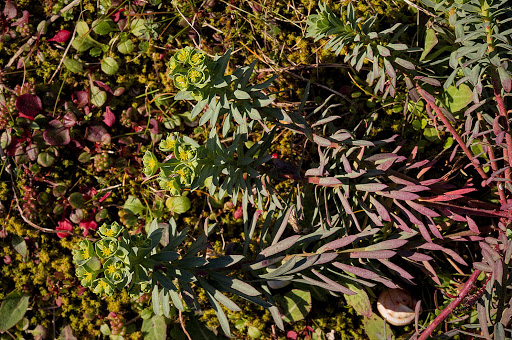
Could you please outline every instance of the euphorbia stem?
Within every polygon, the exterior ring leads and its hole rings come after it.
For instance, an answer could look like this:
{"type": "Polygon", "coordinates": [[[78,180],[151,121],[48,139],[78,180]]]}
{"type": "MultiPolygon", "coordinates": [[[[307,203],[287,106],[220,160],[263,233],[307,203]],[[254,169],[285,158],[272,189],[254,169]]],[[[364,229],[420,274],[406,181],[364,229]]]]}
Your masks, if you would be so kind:
{"type": "Polygon", "coordinates": [[[422,89],[418,87],[417,89],[420,94],[430,107],[432,107],[445,126],[452,135],[468,158],[469,158],[471,162],[477,171],[484,180],[488,178],[487,174],[483,170],[478,162],[474,156],[450,122],[439,107],[433,101],[428,98],[430,96],[422,89]]]}
{"type": "Polygon", "coordinates": [[[480,270],[475,270],[470,277],[463,288],[460,293],[434,320],[421,334],[418,340],[424,340],[430,337],[435,329],[442,323],[463,300],[473,287],[477,279],[481,272],[480,270]]]}
{"type": "MultiPolygon", "coordinates": [[[[499,112],[500,116],[504,117],[506,124],[505,139],[507,147],[503,152],[503,156],[507,167],[507,165],[512,168],[512,137],[508,120],[508,116],[504,100],[501,94],[501,87],[499,81],[499,76],[493,71],[493,89],[499,112]]],[[[505,171],[505,175],[508,180],[511,180],[511,172],[510,168],[505,171]]]]}

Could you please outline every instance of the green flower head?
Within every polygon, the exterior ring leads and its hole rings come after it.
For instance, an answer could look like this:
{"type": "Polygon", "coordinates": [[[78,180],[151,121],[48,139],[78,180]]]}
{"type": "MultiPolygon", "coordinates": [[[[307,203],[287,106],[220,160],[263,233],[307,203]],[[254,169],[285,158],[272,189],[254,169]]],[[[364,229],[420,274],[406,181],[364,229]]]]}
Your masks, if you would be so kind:
{"type": "Polygon", "coordinates": [[[150,151],[146,151],[143,157],[143,163],[144,167],[143,171],[146,177],[150,177],[154,175],[158,169],[160,165],[155,155],[150,151]]]}
{"type": "Polygon", "coordinates": [[[181,194],[181,188],[178,182],[177,177],[171,177],[171,178],[164,176],[166,175],[162,175],[159,177],[159,181],[160,187],[164,190],[169,191],[169,194],[173,196],[177,196],[181,194]]]}
{"type": "Polygon", "coordinates": [[[181,90],[185,90],[188,88],[189,84],[188,77],[184,74],[180,73],[176,73],[173,78],[174,84],[177,88],[181,90]]]}
{"type": "Polygon", "coordinates": [[[106,259],[113,256],[117,251],[119,246],[118,240],[112,237],[106,237],[96,242],[95,247],[97,256],[101,258],[102,259],[106,259]]]}
{"type": "Polygon", "coordinates": [[[95,257],[93,245],[89,240],[80,240],[75,247],[72,252],[73,256],[73,261],[78,265],[82,265],[89,261],[94,255],[95,257]]]}
{"type": "Polygon", "coordinates": [[[189,58],[193,49],[193,48],[188,46],[179,50],[178,50],[174,56],[175,59],[178,63],[183,64],[187,63],[189,60],[189,58]]]}
{"type": "Polygon", "coordinates": [[[179,143],[179,138],[177,133],[173,133],[168,135],[166,139],[161,141],[159,145],[159,149],[164,152],[174,152],[176,144],[179,143]]]}
{"type": "Polygon", "coordinates": [[[183,69],[180,63],[179,64],[173,56],[168,63],[169,72],[169,76],[171,76],[178,72],[182,71],[183,69]]]}
{"type": "Polygon", "coordinates": [[[100,278],[95,280],[94,280],[92,284],[94,287],[93,292],[96,294],[101,295],[99,294],[104,294],[107,296],[112,296],[114,292],[114,288],[112,284],[105,278],[100,278]]]}
{"type": "Polygon", "coordinates": [[[128,269],[125,264],[122,260],[116,257],[110,257],[105,263],[103,267],[104,269],[104,273],[106,278],[115,285],[123,282],[128,275],[128,269]]]}
{"type": "Polygon", "coordinates": [[[181,185],[187,186],[187,187],[191,185],[193,180],[195,176],[195,173],[193,169],[189,166],[185,164],[181,164],[177,166],[176,167],[174,173],[178,176],[176,177],[175,177],[181,185]]]}
{"type": "Polygon", "coordinates": [[[195,160],[197,154],[197,150],[193,146],[186,144],[182,145],[178,145],[175,156],[179,161],[184,162],[191,162],[195,160]]]}
{"type": "Polygon", "coordinates": [[[78,266],[76,269],[76,275],[80,280],[80,284],[84,287],[91,287],[96,277],[96,271],[93,271],[87,268],[82,266],[78,266]]]}
{"type": "Polygon", "coordinates": [[[108,226],[105,222],[102,226],[99,227],[98,232],[102,237],[116,237],[120,234],[123,229],[124,228],[117,223],[118,222],[114,222],[108,226]]]}
{"type": "Polygon", "coordinates": [[[139,234],[131,235],[130,237],[130,241],[133,246],[140,248],[146,248],[151,247],[151,239],[148,238],[145,234],[141,233],[139,234]]]}
{"type": "Polygon", "coordinates": [[[202,66],[203,65],[206,58],[206,55],[200,51],[195,49],[191,51],[188,62],[189,62],[190,65],[194,67],[202,66]]]}
{"type": "Polygon", "coordinates": [[[205,75],[203,71],[196,67],[193,67],[189,69],[187,74],[189,83],[193,85],[198,85],[205,81],[205,75]]]}

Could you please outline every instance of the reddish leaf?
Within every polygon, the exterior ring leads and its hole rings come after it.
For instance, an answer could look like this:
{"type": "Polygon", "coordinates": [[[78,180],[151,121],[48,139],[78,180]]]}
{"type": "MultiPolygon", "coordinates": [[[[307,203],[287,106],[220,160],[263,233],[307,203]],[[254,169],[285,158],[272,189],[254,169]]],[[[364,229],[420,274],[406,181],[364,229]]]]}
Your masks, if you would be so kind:
{"type": "Polygon", "coordinates": [[[100,143],[101,142],[105,143],[108,140],[110,140],[110,136],[107,132],[105,128],[101,126],[91,126],[88,131],[88,133],[86,137],[86,139],[92,142],[100,143]]]}
{"type": "Polygon", "coordinates": [[[416,194],[410,192],[400,191],[388,191],[382,192],[384,191],[377,191],[376,193],[382,196],[402,200],[414,200],[420,198],[420,196],[416,194]]]}
{"type": "Polygon", "coordinates": [[[477,225],[473,219],[472,219],[468,216],[466,216],[466,217],[468,224],[470,230],[478,234],[480,234],[480,232],[477,225]]]}
{"type": "Polygon", "coordinates": [[[396,251],[388,250],[378,250],[376,251],[370,251],[356,252],[350,253],[350,257],[353,258],[364,258],[383,259],[387,259],[393,257],[396,253],[396,251]]]}
{"type": "Polygon", "coordinates": [[[116,119],[115,115],[114,115],[109,106],[107,106],[106,109],[105,113],[103,115],[104,118],[103,121],[108,127],[111,127],[114,123],[116,119]]]}
{"type": "Polygon", "coordinates": [[[8,19],[12,19],[16,17],[17,15],[17,10],[15,6],[11,1],[12,0],[7,0],[7,3],[6,1],[5,6],[3,12],[4,16],[8,19]]]}
{"type": "Polygon", "coordinates": [[[60,121],[55,119],[49,122],[44,132],[43,133],[43,137],[45,141],[49,144],[53,146],[62,146],[66,145],[70,143],[70,136],[69,129],[64,126],[60,121]]]}
{"type": "Polygon", "coordinates": [[[88,91],[77,91],[72,94],[72,99],[74,104],[79,108],[81,108],[89,104],[89,100],[88,91]]]}
{"type": "Polygon", "coordinates": [[[401,277],[405,278],[410,280],[414,278],[411,274],[406,271],[399,266],[393,263],[388,260],[378,259],[378,260],[390,269],[396,272],[401,275],[401,277]]]}
{"type": "Polygon", "coordinates": [[[68,41],[72,34],[70,31],[66,30],[60,30],[57,34],[52,37],[53,38],[48,39],[48,41],[63,42],[64,42],[68,41]]]}
{"type": "Polygon", "coordinates": [[[432,217],[436,217],[440,216],[438,213],[434,211],[419,204],[412,201],[406,201],[406,205],[407,203],[409,206],[423,215],[432,217]]]}
{"type": "Polygon", "coordinates": [[[22,17],[19,18],[16,22],[11,25],[14,26],[20,26],[24,24],[28,24],[29,12],[25,10],[25,11],[21,12],[23,13],[22,17]]]}
{"type": "Polygon", "coordinates": [[[39,97],[35,95],[29,94],[25,94],[18,97],[17,98],[15,103],[16,107],[19,112],[21,116],[32,120],[42,109],[42,103],[39,97]]]}
{"type": "MultiPolygon", "coordinates": [[[[58,225],[55,230],[72,231],[73,228],[71,223],[68,219],[63,217],[58,223],[58,225]]],[[[68,236],[70,234],[66,233],[57,233],[57,236],[60,238],[64,238],[68,236]]]]}
{"type": "Polygon", "coordinates": [[[409,242],[405,239],[390,239],[392,240],[388,240],[377,243],[369,246],[364,249],[368,251],[380,250],[395,249],[400,247],[404,245],[409,242]]]}
{"type": "Polygon", "coordinates": [[[96,230],[97,228],[98,227],[96,222],[95,222],[93,217],[92,217],[87,220],[82,221],[79,225],[82,230],[83,228],[83,236],[88,236],[89,232],[89,228],[90,229],[96,230]]]}

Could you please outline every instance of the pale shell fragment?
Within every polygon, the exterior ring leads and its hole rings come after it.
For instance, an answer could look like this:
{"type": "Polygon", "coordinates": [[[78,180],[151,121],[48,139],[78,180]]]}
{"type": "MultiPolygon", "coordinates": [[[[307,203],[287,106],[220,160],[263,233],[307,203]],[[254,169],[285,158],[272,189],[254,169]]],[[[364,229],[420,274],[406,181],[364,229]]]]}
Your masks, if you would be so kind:
{"type": "Polygon", "coordinates": [[[402,289],[385,289],[379,296],[377,303],[377,308],[382,317],[391,325],[400,326],[404,326],[413,322],[415,317],[415,312],[414,310],[416,302],[408,292],[402,289]]]}

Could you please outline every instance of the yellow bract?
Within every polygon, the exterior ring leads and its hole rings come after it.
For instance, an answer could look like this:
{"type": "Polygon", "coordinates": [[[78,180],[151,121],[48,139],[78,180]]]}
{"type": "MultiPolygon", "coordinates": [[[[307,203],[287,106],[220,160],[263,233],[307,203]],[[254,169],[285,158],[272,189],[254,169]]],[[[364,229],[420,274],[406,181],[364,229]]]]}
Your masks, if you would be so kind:
{"type": "Polygon", "coordinates": [[[111,265],[109,265],[107,269],[108,273],[112,275],[113,274],[115,273],[117,269],[116,268],[112,263],[111,265]]]}
{"type": "Polygon", "coordinates": [[[103,256],[108,256],[113,252],[107,247],[103,247],[101,250],[103,256]]]}

